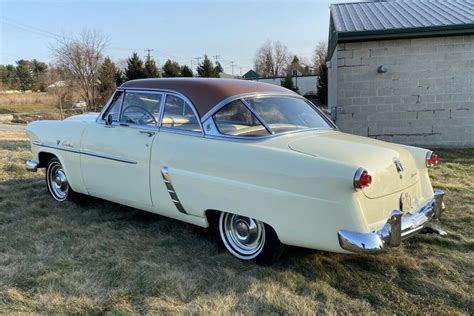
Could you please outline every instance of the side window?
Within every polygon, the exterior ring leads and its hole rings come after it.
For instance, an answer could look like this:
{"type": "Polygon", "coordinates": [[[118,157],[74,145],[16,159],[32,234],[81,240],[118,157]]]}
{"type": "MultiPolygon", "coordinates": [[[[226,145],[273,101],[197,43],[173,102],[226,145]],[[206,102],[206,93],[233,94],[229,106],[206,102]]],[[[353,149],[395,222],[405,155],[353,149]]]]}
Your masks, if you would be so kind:
{"type": "Polygon", "coordinates": [[[239,100],[235,100],[222,108],[216,113],[213,116],[214,121],[220,133],[225,135],[253,137],[269,135],[269,133],[265,128],[246,106],[239,100]]]}
{"type": "Polygon", "coordinates": [[[162,121],[162,127],[179,129],[191,131],[200,132],[201,130],[199,122],[190,105],[186,101],[179,97],[171,94],[168,94],[166,97],[165,107],[163,116],[162,121]]]}
{"type": "Polygon", "coordinates": [[[158,121],[162,96],[162,94],[148,92],[126,91],[123,102],[122,110],[120,118],[120,122],[131,124],[141,125],[156,126],[158,121]]]}
{"type": "Polygon", "coordinates": [[[123,97],[123,92],[121,91],[117,91],[114,95],[112,99],[111,103],[107,111],[103,116],[103,120],[107,118],[110,113],[114,122],[118,122],[119,118],[120,108],[122,103],[123,97]]]}

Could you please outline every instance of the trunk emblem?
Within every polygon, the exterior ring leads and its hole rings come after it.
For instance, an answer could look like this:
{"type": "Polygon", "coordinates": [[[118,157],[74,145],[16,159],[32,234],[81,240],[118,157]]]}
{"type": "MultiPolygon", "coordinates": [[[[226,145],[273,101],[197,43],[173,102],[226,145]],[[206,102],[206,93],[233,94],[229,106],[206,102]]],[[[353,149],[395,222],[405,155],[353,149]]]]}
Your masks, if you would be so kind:
{"type": "Polygon", "coordinates": [[[400,161],[401,160],[395,159],[394,158],[394,163],[396,167],[398,173],[403,172],[404,170],[402,165],[400,161]]]}

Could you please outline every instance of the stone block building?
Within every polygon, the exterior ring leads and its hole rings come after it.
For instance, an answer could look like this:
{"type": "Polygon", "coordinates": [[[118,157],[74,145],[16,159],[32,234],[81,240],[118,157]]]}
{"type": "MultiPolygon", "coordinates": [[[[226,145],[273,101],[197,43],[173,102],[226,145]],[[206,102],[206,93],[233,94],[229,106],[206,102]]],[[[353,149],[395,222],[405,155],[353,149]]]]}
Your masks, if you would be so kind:
{"type": "Polygon", "coordinates": [[[331,6],[328,67],[329,85],[329,107],[338,127],[343,131],[398,143],[432,147],[474,147],[474,0],[398,0],[387,2],[368,2],[337,4],[331,6]]]}

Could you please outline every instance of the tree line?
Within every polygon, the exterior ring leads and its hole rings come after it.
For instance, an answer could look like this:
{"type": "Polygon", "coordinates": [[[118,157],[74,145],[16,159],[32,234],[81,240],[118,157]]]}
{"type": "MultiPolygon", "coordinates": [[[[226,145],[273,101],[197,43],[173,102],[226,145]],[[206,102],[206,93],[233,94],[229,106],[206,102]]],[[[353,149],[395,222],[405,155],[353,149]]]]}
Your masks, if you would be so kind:
{"type": "Polygon", "coordinates": [[[296,55],[290,54],[288,48],[278,41],[267,41],[258,49],[254,58],[254,69],[260,78],[267,78],[284,77],[281,81],[281,86],[297,92],[298,88],[293,84],[293,76],[302,75],[318,75],[317,88],[317,93],[316,97],[321,104],[327,105],[327,99],[328,80],[326,60],[327,56],[327,46],[325,42],[318,43],[314,51],[313,56],[311,61],[302,62],[301,58],[296,55]]]}
{"type": "Polygon", "coordinates": [[[46,91],[48,79],[48,65],[35,59],[31,60],[26,60],[22,59],[17,61],[15,65],[10,64],[6,65],[0,65],[0,72],[1,84],[5,89],[14,90],[20,90],[24,91],[29,90],[42,91],[46,91]]]}
{"type": "MultiPolygon", "coordinates": [[[[31,60],[18,60],[15,65],[0,65],[1,83],[3,89],[20,90],[46,91],[49,85],[53,85],[53,89],[59,90],[59,86],[53,83],[60,82],[65,91],[77,88],[87,105],[88,110],[98,110],[98,106],[104,103],[117,87],[126,81],[145,78],[168,77],[218,77],[223,71],[223,67],[217,60],[214,64],[205,54],[194,71],[188,66],[169,59],[159,68],[151,55],[143,59],[135,52],[126,60],[126,64],[119,67],[111,58],[104,55],[104,50],[107,44],[107,39],[100,33],[93,31],[83,31],[79,36],[72,38],[63,38],[57,41],[52,47],[54,62],[48,65],[35,59],[31,60]]],[[[327,86],[326,47],[324,43],[320,43],[316,49],[312,65],[302,63],[296,55],[290,55],[287,47],[278,42],[267,41],[257,51],[254,61],[255,69],[260,77],[269,77],[286,76],[281,81],[281,85],[296,91],[291,77],[294,73],[319,75],[318,88],[318,97],[323,104],[327,104],[327,86]]]]}

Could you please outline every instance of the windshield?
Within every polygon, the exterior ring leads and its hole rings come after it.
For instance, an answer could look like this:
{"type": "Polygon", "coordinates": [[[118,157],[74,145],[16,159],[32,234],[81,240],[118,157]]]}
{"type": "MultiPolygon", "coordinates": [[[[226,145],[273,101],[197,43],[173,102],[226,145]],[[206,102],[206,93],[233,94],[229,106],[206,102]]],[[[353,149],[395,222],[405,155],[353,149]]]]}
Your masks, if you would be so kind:
{"type": "Polygon", "coordinates": [[[269,96],[267,97],[261,97],[245,98],[245,100],[259,115],[271,130],[276,134],[291,131],[310,128],[325,129],[333,128],[322,115],[307,101],[305,99],[293,97],[273,96],[269,96]]]}

